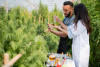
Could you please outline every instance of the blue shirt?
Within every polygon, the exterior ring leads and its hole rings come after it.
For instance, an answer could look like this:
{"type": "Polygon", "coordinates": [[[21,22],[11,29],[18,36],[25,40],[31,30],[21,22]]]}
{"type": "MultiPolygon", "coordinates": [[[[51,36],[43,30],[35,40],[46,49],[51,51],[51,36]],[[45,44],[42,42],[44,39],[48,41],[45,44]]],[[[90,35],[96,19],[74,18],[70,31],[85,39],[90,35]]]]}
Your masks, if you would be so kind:
{"type": "Polygon", "coordinates": [[[73,16],[71,18],[67,17],[64,18],[63,23],[68,27],[67,31],[69,32],[69,36],[71,37],[75,37],[74,36],[72,32],[69,28],[70,25],[73,25],[73,22],[75,18],[73,14],[73,16]]]}
{"type": "Polygon", "coordinates": [[[71,18],[67,17],[64,18],[63,23],[66,24],[67,28],[68,27],[73,24],[74,19],[74,17],[75,19],[74,14],[71,18]]]}

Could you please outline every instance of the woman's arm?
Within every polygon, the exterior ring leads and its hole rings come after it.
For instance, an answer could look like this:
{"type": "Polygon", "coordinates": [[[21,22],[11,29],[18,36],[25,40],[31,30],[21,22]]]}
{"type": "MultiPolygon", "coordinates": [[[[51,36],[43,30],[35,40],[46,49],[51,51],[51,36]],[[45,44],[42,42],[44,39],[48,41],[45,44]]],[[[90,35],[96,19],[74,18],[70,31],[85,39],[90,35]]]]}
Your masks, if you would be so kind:
{"type": "MultiPolygon", "coordinates": [[[[53,29],[51,28],[50,24],[46,24],[48,25],[48,30],[54,34],[61,37],[66,37],[67,36],[64,32],[58,31],[51,30],[53,29]]],[[[60,28],[59,25],[58,27],[60,28]]],[[[54,27],[53,25],[52,27],[54,27]]],[[[58,28],[58,30],[59,30],[59,29],[58,28]]]]}
{"type": "Polygon", "coordinates": [[[68,35],[68,31],[63,29],[58,26],[56,26],[52,27],[61,31],[67,35],[68,35]]]}

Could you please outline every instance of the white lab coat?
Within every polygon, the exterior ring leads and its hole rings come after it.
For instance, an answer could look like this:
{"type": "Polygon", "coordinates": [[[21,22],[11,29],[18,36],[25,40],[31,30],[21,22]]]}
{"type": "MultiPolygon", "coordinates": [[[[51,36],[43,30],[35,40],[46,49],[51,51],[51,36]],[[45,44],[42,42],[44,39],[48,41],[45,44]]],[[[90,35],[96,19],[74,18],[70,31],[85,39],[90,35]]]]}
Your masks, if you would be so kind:
{"type": "Polygon", "coordinates": [[[72,51],[73,59],[75,63],[75,66],[78,67],[88,67],[89,61],[90,50],[89,41],[89,34],[87,34],[87,30],[85,26],[83,25],[81,20],[79,20],[77,24],[77,28],[75,28],[75,24],[72,25],[68,27],[68,37],[71,39],[73,39],[72,46],[72,51]]]}

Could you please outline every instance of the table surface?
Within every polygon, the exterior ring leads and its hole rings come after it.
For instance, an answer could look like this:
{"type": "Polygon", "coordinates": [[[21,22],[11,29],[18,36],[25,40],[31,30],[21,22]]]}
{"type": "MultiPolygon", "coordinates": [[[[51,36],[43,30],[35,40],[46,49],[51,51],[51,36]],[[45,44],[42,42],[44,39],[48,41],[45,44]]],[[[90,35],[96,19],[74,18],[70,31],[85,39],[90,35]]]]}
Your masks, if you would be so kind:
{"type": "MultiPolygon", "coordinates": [[[[68,65],[66,66],[69,67],[75,67],[75,64],[72,58],[67,56],[66,54],[61,55],[63,54],[53,53],[48,53],[48,58],[47,62],[52,62],[49,60],[49,56],[52,54],[55,55],[56,58],[62,58],[62,64],[65,57],[65,59],[66,59],[64,64],[68,65]]],[[[50,65],[46,64],[48,66],[46,67],[50,67],[50,65]]],[[[66,67],[65,65],[64,67],[66,67]]],[[[56,67],[56,66],[55,65],[55,67],[56,67]]],[[[62,65],[62,67],[63,67],[63,66],[62,65]]]]}

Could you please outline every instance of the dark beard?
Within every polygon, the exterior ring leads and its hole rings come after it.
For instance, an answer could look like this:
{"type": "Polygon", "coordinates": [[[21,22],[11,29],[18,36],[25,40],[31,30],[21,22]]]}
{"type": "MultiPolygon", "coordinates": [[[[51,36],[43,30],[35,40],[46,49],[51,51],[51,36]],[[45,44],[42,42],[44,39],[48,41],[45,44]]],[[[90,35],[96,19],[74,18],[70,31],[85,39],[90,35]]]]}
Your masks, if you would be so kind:
{"type": "Polygon", "coordinates": [[[71,12],[69,12],[69,14],[65,17],[70,17],[71,12]]]}

